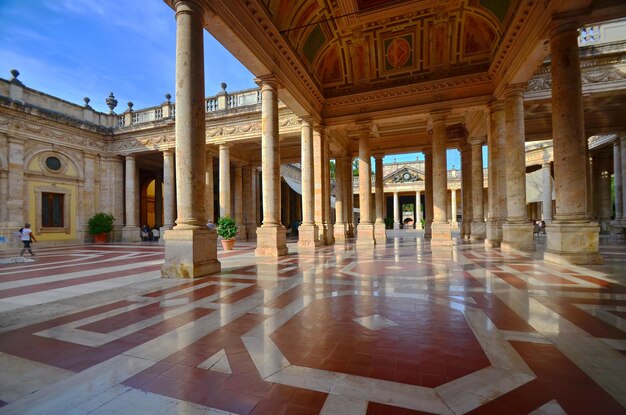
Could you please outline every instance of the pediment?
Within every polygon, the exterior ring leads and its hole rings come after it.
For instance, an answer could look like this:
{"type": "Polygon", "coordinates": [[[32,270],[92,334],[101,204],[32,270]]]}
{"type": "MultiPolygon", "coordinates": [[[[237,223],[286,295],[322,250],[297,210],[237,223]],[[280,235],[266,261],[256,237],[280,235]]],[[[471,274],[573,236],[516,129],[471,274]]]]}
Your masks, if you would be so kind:
{"type": "Polygon", "coordinates": [[[415,169],[406,166],[392,172],[383,178],[383,184],[390,184],[409,183],[423,181],[423,173],[415,169]]]}

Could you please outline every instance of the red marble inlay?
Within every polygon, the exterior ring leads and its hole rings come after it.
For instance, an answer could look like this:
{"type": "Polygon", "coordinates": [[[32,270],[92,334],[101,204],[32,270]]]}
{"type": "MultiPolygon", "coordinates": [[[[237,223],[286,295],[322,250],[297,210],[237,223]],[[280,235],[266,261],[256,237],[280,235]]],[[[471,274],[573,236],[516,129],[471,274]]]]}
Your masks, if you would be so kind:
{"type": "Polygon", "coordinates": [[[343,297],[315,301],[270,336],[292,364],[423,386],[422,374],[430,375],[426,380],[430,387],[436,379],[441,384],[489,366],[489,362],[461,313],[444,306],[404,299],[367,297],[363,296],[343,297]],[[352,319],[377,314],[398,324],[398,326],[374,330],[367,329],[352,319]]]}
{"type": "Polygon", "coordinates": [[[568,414],[573,415],[604,414],[622,414],[626,413],[622,406],[552,345],[511,341],[511,343],[532,370],[537,378],[492,401],[470,412],[470,414],[496,414],[500,415],[517,414],[528,414],[554,399],[564,410],[568,414]]]}

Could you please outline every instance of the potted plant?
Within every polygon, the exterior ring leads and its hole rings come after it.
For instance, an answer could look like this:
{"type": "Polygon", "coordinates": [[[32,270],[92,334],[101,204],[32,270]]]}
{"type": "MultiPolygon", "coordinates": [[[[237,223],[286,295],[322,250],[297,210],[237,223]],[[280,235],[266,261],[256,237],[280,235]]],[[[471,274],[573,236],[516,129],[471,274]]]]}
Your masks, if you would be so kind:
{"type": "Polygon", "coordinates": [[[238,228],[235,220],[229,216],[224,216],[217,219],[217,231],[218,235],[222,238],[221,240],[224,250],[232,250],[234,246],[235,242],[235,238],[237,234],[238,228]]]}
{"type": "Polygon", "coordinates": [[[98,212],[88,220],[88,232],[94,236],[96,243],[102,243],[107,241],[107,235],[112,231],[115,220],[114,216],[110,213],[98,212]]]}

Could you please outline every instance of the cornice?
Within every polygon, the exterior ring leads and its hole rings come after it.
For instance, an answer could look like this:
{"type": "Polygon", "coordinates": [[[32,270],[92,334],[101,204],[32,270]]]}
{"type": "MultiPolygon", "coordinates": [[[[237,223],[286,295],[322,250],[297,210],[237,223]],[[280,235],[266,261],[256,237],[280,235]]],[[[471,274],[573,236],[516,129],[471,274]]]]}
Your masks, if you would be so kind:
{"type": "Polygon", "coordinates": [[[105,151],[111,138],[97,133],[46,119],[38,116],[20,112],[8,111],[4,108],[0,108],[0,131],[6,132],[9,136],[14,135],[25,136],[33,140],[40,141],[44,138],[51,141],[56,144],[82,149],[90,149],[93,151],[105,151]]]}

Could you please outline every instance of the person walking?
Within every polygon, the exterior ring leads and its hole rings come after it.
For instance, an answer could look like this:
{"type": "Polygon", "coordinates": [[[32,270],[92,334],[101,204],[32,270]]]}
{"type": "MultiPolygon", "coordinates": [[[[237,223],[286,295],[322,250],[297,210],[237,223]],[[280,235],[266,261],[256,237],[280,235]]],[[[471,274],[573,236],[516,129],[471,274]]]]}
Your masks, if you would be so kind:
{"type": "Polygon", "coordinates": [[[31,242],[37,242],[36,238],[31,229],[30,228],[30,224],[26,223],[24,227],[20,231],[20,238],[24,246],[21,251],[20,256],[24,256],[25,251],[28,250],[31,256],[35,256],[30,246],[31,242]]]}

